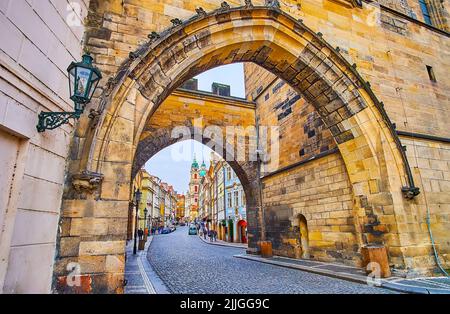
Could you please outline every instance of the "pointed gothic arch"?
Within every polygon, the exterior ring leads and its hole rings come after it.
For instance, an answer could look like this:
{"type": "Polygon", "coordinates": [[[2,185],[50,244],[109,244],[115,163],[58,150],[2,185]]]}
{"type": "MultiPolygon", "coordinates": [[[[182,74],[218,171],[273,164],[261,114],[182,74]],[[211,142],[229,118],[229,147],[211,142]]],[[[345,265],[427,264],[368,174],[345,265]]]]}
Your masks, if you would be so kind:
{"type": "MultiPolygon", "coordinates": [[[[417,194],[407,160],[393,127],[383,108],[371,90],[370,86],[346,60],[318,34],[309,29],[302,21],[294,19],[275,7],[256,7],[247,1],[245,6],[232,8],[224,4],[219,9],[209,13],[199,9],[197,15],[184,22],[173,20],[173,26],[160,34],[152,33],[149,41],[140,47],[120,68],[115,77],[106,84],[97,109],[93,114],[88,126],[79,124],[77,133],[79,149],[69,164],[67,188],[63,200],[59,251],[55,268],[56,286],[61,291],[68,291],[66,266],[70,261],[95,256],[105,266],[98,271],[82,271],[85,279],[96,292],[122,292],[124,242],[121,236],[122,224],[126,227],[121,208],[127,208],[133,162],[144,126],[166,97],[185,80],[214,67],[235,62],[254,62],[281,78],[313,105],[331,132],[343,157],[354,193],[354,213],[361,244],[384,241],[384,233],[372,228],[379,224],[376,213],[380,206],[392,206],[400,214],[404,209],[404,192],[409,198],[417,194]],[[109,210],[109,215],[101,229],[95,220],[109,210]],[[64,249],[75,243],[75,248],[68,256],[64,249]],[[73,233],[73,226],[83,225],[73,233]]],[[[261,215],[261,203],[250,204],[249,226],[255,225],[261,215]]],[[[256,248],[261,226],[252,229],[253,238],[249,239],[249,247],[256,248]]],[[[260,187],[256,176],[249,180],[251,193],[256,193],[260,187]]]]}

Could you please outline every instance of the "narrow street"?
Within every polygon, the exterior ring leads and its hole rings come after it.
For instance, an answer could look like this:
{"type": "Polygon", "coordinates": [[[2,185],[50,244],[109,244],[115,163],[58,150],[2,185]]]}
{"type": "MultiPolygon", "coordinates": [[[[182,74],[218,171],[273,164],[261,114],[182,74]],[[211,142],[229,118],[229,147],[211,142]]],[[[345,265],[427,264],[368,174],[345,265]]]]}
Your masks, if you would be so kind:
{"type": "Polygon", "coordinates": [[[244,249],[211,245],[204,242],[194,235],[188,235],[187,227],[180,227],[174,232],[167,235],[159,235],[155,236],[147,254],[147,258],[155,271],[165,284],[171,293],[212,293],[219,294],[240,293],[249,294],[268,293],[281,294],[322,293],[356,294],[365,293],[392,293],[391,291],[301,271],[236,258],[232,255],[245,253],[244,249]]]}

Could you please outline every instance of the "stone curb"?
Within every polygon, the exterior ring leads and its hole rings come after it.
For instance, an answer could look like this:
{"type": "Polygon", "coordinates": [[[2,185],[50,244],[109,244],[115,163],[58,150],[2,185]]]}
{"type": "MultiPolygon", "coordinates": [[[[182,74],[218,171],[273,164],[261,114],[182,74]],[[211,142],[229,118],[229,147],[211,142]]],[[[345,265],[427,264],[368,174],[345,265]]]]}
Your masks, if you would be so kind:
{"type": "Polygon", "coordinates": [[[233,257],[244,259],[255,261],[263,263],[270,264],[282,267],[296,269],[309,272],[334,278],[341,279],[358,283],[367,284],[367,276],[362,276],[332,271],[330,270],[314,268],[306,266],[287,263],[265,259],[260,257],[245,255],[247,254],[238,254],[233,257]]]}
{"type": "Polygon", "coordinates": [[[147,257],[150,253],[149,250],[151,245],[153,241],[153,236],[150,236],[146,244],[144,251],[141,251],[140,254],[139,258],[142,258],[142,262],[143,262],[146,275],[149,281],[153,288],[155,294],[170,294],[169,290],[166,286],[153,267],[150,263],[147,257]]]}
{"type": "Polygon", "coordinates": [[[242,246],[231,244],[222,243],[214,242],[209,241],[204,239],[203,237],[199,236],[198,236],[203,242],[208,244],[220,246],[226,247],[230,247],[244,249],[248,249],[248,246],[242,246]]]}
{"type": "MultiPolygon", "coordinates": [[[[367,285],[367,277],[358,275],[349,274],[323,269],[310,267],[302,265],[293,264],[270,260],[261,257],[246,255],[248,254],[239,254],[233,256],[237,258],[245,259],[278,266],[305,271],[317,274],[345,280],[359,283],[367,285]]],[[[397,283],[391,280],[381,279],[381,286],[376,286],[398,292],[413,294],[450,294],[450,290],[434,288],[427,288],[418,286],[402,284],[397,283]]]]}
{"type": "Polygon", "coordinates": [[[395,282],[384,282],[381,287],[388,289],[400,292],[415,294],[450,294],[450,290],[446,289],[431,288],[427,288],[418,286],[402,284],[399,284],[395,282]]]}

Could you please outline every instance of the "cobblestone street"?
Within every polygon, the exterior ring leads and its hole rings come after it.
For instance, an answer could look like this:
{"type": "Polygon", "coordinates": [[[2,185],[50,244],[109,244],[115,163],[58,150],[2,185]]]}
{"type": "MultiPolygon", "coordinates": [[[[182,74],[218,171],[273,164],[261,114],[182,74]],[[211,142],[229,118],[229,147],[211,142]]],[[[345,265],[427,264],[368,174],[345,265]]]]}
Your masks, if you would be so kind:
{"type": "Polygon", "coordinates": [[[233,255],[246,253],[244,249],[211,245],[205,243],[193,235],[189,236],[186,227],[181,227],[169,235],[158,235],[154,237],[147,256],[148,260],[167,287],[173,293],[272,293],[276,294],[285,293],[338,293],[342,294],[375,293],[392,293],[391,291],[301,271],[235,258],[233,255]]]}

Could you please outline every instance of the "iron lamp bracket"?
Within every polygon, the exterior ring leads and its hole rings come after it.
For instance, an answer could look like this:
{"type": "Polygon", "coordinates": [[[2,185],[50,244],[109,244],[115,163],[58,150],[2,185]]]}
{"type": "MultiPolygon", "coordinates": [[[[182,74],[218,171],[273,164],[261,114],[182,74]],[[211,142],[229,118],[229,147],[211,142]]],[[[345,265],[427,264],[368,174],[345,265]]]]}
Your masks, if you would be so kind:
{"type": "Polygon", "coordinates": [[[46,130],[51,130],[55,129],[64,124],[68,123],[70,119],[75,119],[75,120],[79,119],[82,113],[81,111],[77,111],[73,112],[41,112],[38,117],[38,123],[36,127],[38,132],[43,132],[46,130]]]}

